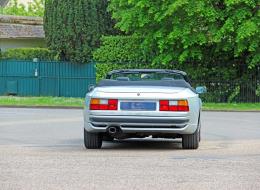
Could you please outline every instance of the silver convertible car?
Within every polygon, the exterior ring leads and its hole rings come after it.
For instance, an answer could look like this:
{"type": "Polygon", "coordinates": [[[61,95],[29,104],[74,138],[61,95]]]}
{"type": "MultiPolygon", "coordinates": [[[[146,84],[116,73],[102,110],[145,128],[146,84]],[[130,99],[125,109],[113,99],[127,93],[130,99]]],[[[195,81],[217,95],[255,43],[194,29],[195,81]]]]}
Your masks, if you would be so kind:
{"type": "Polygon", "coordinates": [[[191,87],[189,80],[185,72],[176,70],[142,69],[129,69],[127,70],[115,70],[108,73],[106,79],[99,82],[97,86],[90,86],[89,91],[86,96],[84,112],[84,139],[85,147],[89,149],[96,149],[101,148],[103,140],[108,140],[132,138],[143,138],[147,137],[158,138],[182,138],[182,147],[185,149],[198,149],[200,138],[201,124],[200,120],[202,104],[198,94],[206,92],[206,87],[197,87],[196,90],[191,87]]]}

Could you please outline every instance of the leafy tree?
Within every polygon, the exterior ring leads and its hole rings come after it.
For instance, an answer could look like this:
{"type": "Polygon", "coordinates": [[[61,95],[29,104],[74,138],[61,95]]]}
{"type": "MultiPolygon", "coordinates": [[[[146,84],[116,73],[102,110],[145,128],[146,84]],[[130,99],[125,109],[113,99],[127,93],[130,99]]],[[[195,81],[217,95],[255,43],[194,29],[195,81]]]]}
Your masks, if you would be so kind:
{"type": "Polygon", "coordinates": [[[114,24],[109,13],[107,11],[107,0],[65,0],[61,1],[57,0],[46,0],[45,18],[45,23],[44,25],[47,43],[50,49],[54,50],[59,53],[62,59],[77,62],[88,62],[92,57],[92,52],[95,48],[99,46],[99,42],[101,35],[106,34],[113,34],[114,32],[113,26],[114,24]]]}
{"type": "Polygon", "coordinates": [[[221,62],[242,63],[246,62],[252,67],[260,62],[260,13],[258,0],[170,0],[159,1],[149,0],[111,0],[109,8],[117,22],[116,27],[125,32],[143,38],[142,46],[147,49],[156,53],[152,62],[166,64],[174,62],[191,62],[198,61],[203,63],[210,62],[221,62]]]}
{"type": "Polygon", "coordinates": [[[18,1],[16,0],[11,0],[7,7],[1,8],[0,6],[0,14],[9,15],[27,16],[38,16],[42,17],[44,13],[44,1],[46,0],[33,0],[31,3],[30,1],[26,7],[26,5],[22,3],[18,3],[18,1]]]}

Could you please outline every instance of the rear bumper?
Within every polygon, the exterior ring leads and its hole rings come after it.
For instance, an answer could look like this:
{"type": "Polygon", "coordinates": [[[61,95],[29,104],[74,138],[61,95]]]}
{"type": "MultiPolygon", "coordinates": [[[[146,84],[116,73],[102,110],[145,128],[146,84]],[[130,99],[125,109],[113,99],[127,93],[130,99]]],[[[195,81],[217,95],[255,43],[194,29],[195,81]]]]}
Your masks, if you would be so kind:
{"type": "Polygon", "coordinates": [[[192,124],[187,116],[170,117],[168,116],[164,117],[162,116],[158,117],[146,116],[123,116],[111,115],[107,116],[99,115],[91,115],[85,120],[85,124],[84,126],[87,131],[92,132],[106,132],[109,127],[112,126],[120,127],[123,133],[162,133],[185,134],[193,134],[197,127],[197,124],[192,124]]]}

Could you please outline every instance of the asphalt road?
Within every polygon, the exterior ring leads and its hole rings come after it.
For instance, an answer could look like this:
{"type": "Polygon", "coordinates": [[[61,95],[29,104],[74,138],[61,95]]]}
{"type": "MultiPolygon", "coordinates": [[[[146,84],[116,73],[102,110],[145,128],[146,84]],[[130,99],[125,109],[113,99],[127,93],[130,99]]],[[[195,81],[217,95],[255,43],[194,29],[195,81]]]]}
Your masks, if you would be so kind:
{"type": "Polygon", "coordinates": [[[146,139],[104,143],[102,150],[86,150],[83,146],[83,119],[81,110],[39,109],[12,109],[0,108],[0,190],[43,190],[109,189],[238,189],[260,189],[260,113],[224,112],[202,112],[202,141],[198,150],[182,150],[180,140],[146,139]]]}

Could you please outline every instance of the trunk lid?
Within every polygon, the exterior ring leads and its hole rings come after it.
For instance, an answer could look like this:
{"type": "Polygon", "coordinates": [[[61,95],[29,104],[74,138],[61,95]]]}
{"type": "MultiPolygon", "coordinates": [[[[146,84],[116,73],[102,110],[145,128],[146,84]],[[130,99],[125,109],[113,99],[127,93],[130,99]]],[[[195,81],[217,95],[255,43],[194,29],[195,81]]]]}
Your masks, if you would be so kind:
{"type": "Polygon", "coordinates": [[[96,97],[109,98],[121,99],[119,100],[128,99],[137,99],[150,100],[169,99],[177,99],[181,98],[186,97],[185,93],[187,89],[188,88],[174,87],[161,87],[157,86],[149,87],[145,86],[131,87],[127,86],[129,87],[100,87],[96,88],[94,94],[92,94],[96,97]]]}

